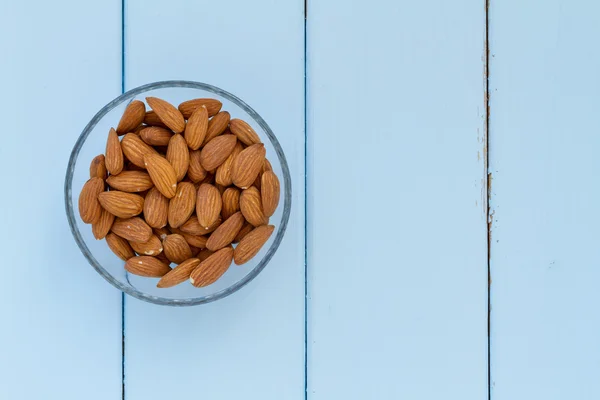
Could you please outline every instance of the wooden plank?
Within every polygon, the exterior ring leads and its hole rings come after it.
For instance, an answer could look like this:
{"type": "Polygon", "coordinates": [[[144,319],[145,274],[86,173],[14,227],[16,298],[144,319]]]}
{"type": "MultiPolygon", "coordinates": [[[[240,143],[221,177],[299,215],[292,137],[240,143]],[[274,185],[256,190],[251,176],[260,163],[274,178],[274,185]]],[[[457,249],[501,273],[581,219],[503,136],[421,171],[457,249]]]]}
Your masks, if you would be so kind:
{"type": "Polygon", "coordinates": [[[595,50],[600,32],[600,8],[597,2],[589,0],[559,0],[526,2],[510,1],[492,1],[490,33],[491,62],[490,67],[491,102],[490,137],[490,166],[493,176],[491,208],[493,215],[491,261],[492,272],[491,365],[492,400],[545,399],[600,399],[597,381],[600,374],[600,315],[597,308],[600,304],[598,251],[600,218],[596,209],[600,201],[600,190],[597,185],[600,174],[600,123],[596,115],[600,105],[597,94],[600,89],[600,57],[595,50]]]}
{"type": "Polygon", "coordinates": [[[121,93],[121,4],[116,0],[85,2],[59,0],[52,2],[2,2],[0,9],[0,39],[2,95],[0,99],[3,139],[0,149],[0,165],[3,175],[0,221],[4,228],[0,236],[3,252],[3,287],[0,293],[0,314],[3,318],[0,333],[0,399],[121,399],[121,294],[100,277],[88,264],[72,238],[64,211],[63,193],[66,164],[75,141],[87,123],[100,108],[121,93]]]}
{"type": "Polygon", "coordinates": [[[175,398],[180,399],[283,399],[304,399],[304,89],[303,4],[302,0],[282,2],[263,0],[251,2],[203,2],[173,1],[166,8],[158,1],[129,0],[126,5],[126,80],[128,88],[154,81],[168,79],[196,80],[222,87],[243,99],[261,114],[279,138],[290,165],[294,194],[292,202],[293,209],[285,238],[270,264],[257,278],[238,293],[213,303],[192,308],[178,309],[151,305],[127,297],[126,305],[126,399],[131,400],[175,398]]]}
{"type": "Polygon", "coordinates": [[[485,15],[484,2],[479,1],[375,2],[308,1],[308,188],[308,399],[447,399],[480,400],[487,397],[487,272],[485,170],[485,87],[484,70],[485,15]]]}

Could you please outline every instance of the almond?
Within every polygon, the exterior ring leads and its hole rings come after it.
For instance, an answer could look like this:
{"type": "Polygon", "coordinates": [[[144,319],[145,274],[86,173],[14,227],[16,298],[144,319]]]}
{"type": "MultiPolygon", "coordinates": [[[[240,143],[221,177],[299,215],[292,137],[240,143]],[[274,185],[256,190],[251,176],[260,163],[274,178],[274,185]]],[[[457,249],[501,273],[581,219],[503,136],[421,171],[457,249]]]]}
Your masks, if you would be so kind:
{"type": "Polygon", "coordinates": [[[202,249],[198,254],[196,257],[197,258],[202,262],[203,261],[209,257],[210,255],[214,254],[214,252],[207,249],[202,249]]]}
{"type": "Polygon", "coordinates": [[[221,212],[223,219],[227,219],[238,211],[240,210],[239,205],[240,194],[240,190],[234,187],[229,187],[223,192],[222,197],[222,212],[221,212]]]}
{"type": "Polygon", "coordinates": [[[113,233],[108,233],[106,236],[106,241],[111,251],[121,259],[125,261],[135,256],[135,254],[128,241],[120,237],[113,233]]]}
{"type": "Polygon", "coordinates": [[[98,221],[92,224],[92,232],[95,238],[98,240],[105,238],[112,226],[115,218],[115,216],[103,209],[102,209],[100,217],[98,221]]]}
{"type": "Polygon", "coordinates": [[[143,243],[135,242],[129,242],[134,251],[140,255],[156,256],[162,252],[163,248],[161,240],[157,236],[153,234],[148,241],[143,243]]]}
{"type": "Polygon", "coordinates": [[[101,204],[99,201],[99,195],[103,193],[104,189],[104,181],[100,178],[95,177],[88,180],[82,188],[78,201],[79,212],[81,218],[84,223],[95,223],[100,219],[102,210],[101,204]]]}
{"type": "Polygon", "coordinates": [[[154,235],[156,235],[161,241],[165,239],[165,237],[172,233],[167,228],[164,227],[160,228],[154,228],[153,231],[154,235]]]}
{"type": "Polygon", "coordinates": [[[164,100],[154,97],[146,97],[146,101],[162,122],[174,132],[179,133],[183,132],[185,128],[185,121],[183,116],[179,110],[169,103],[164,100]]]}
{"type": "Polygon", "coordinates": [[[108,185],[117,190],[128,192],[142,192],[149,189],[154,185],[148,173],[140,171],[129,171],[125,170],[118,174],[109,176],[106,181],[108,185]]]}
{"type": "Polygon", "coordinates": [[[196,183],[202,181],[207,175],[207,171],[202,167],[201,162],[201,150],[195,150],[189,152],[190,159],[189,166],[187,174],[191,181],[196,183]]]}
{"type": "Polygon", "coordinates": [[[194,150],[198,150],[202,144],[207,133],[208,125],[208,114],[206,106],[202,105],[195,110],[189,118],[185,130],[185,139],[190,149],[194,150]]]}
{"type": "Polygon", "coordinates": [[[215,115],[221,110],[222,104],[219,100],[207,98],[200,98],[196,99],[185,101],[178,106],[179,111],[181,112],[185,119],[189,119],[193,113],[197,108],[201,106],[205,106],[207,110],[209,118],[215,115]]]}
{"type": "Polygon", "coordinates": [[[103,179],[103,180],[107,178],[107,170],[105,164],[105,157],[102,153],[93,159],[90,165],[90,178],[97,177],[103,179]]]}
{"type": "Polygon", "coordinates": [[[263,225],[256,228],[244,236],[237,245],[234,252],[234,260],[235,264],[240,265],[245,263],[255,256],[270,237],[274,230],[274,225],[263,225]]]}
{"type": "Polygon", "coordinates": [[[110,174],[119,174],[123,170],[124,164],[124,160],[122,148],[117,134],[115,130],[111,128],[109,132],[106,145],[105,158],[105,164],[107,169],[110,174]]]}
{"type": "Polygon", "coordinates": [[[119,191],[111,191],[107,192],[99,193],[98,199],[103,208],[115,216],[122,218],[127,218],[135,216],[142,212],[144,204],[144,198],[136,194],[119,191]]]}
{"type": "MultiPolygon", "coordinates": [[[[191,252],[193,258],[197,256],[197,255],[201,250],[201,249],[191,245],[188,244],[190,248],[191,252]]],[[[187,243],[187,240],[186,241],[187,243]]]]}
{"type": "Polygon", "coordinates": [[[217,221],[220,215],[222,206],[222,199],[219,191],[215,186],[208,184],[203,184],[198,188],[196,203],[196,215],[201,226],[207,229],[217,221]]]}
{"type": "Polygon", "coordinates": [[[168,273],[171,269],[170,267],[156,258],[148,256],[139,256],[128,259],[125,264],[125,269],[129,272],[136,275],[147,277],[161,277],[168,273]]]}
{"type": "Polygon", "coordinates": [[[228,135],[223,135],[216,137],[206,144],[201,151],[201,158],[200,160],[203,168],[208,171],[214,170],[226,160],[232,152],[236,144],[237,140],[235,136],[230,134],[228,135]]]}
{"type": "Polygon", "coordinates": [[[144,121],[143,121],[145,125],[152,126],[160,127],[164,128],[168,128],[160,119],[157,114],[153,111],[148,111],[145,116],[144,121]]]}
{"type": "Polygon", "coordinates": [[[168,217],[169,199],[162,195],[158,189],[154,187],[147,194],[145,198],[143,207],[144,217],[149,226],[155,228],[161,228],[166,226],[168,217]]]}
{"type": "Polygon", "coordinates": [[[178,234],[172,234],[163,239],[163,250],[167,258],[171,261],[175,263],[180,263],[192,257],[191,250],[188,244],[185,240],[184,237],[178,234]]]}
{"type": "Polygon", "coordinates": [[[131,133],[127,133],[123,138],[121,142],[121,147],[125,156],[129,160],[135,165],[141,168],[145,168],[144,159],[145,154],[158,154],[156,150],[148,145],[142,141],[140,137],[131,133]]]}
{"type": "Polygon", "coordinates": [[[244,216],[239,211],[226,220],[211,234],[207,241],[206,246],[209,250],[215,251],[229,245],[237,235],[245,222],[244,216]]]}
{"type": "Polygon", "coordinates": [[[266,151],[262,143],[252,145],[243,150],[235,159],[233,162],[232,171],[232,180],[235,185],[243,189],[250,187],[262,169],[264,163],[266,151]]]}
{"type": "MultiPolygon", "coordinates": [[[[208,235],[206,234],[212,233],[221,223],[223,219],[219,218],[211,225],[207,228],[203,227],[198,221],[197,216],[193,216],[181,226],[181,230],[186,233],[197,236],[208,235]]],[[[203,247],[196,245],[193,246],[199,247],[203,247]]]]}
{"type": "Polygon", "coordinates": [[[142,129],[139,134],[141,139],[147,144],[153,146],[167,146],[173,134],[171,131],[165,128],[153,126],[149,126],[142,129]]]}
{"type": "Polygon", "coordinates": [[[171,262],[166,256],[163,251],[156,256],[154,257],[164,263],[165,265],[170,266],[171,262]]]}
{"type": "Polygon", "coordinates": [[[114,221],[111,231],[121,237],[131,242],[145,243],[149,241],[152,235],[152,229],[144,221],[144,220],[138,217],[124,219],[118,218],[114,221]]]}
{"type": "MultiPolygon", "coordinates": [[[[215,184],[215,176],[213,173],[209,172],[208,171],[206,177],[202,180],[201,184],[207,183],[208,184],[215,184]]],[[[198,187],[200,186],[199,184],[198,187]]]]}
{"type": "Polygon", "coordinates": [[[247,222],[246,222],[234,239],[232,243],[237,243],[250,232],[254,229],[254,226],[247,222]]]}
{"type": "Polygon", "coordinates": [[[279,180],[275,174],[271,171],[267,171],[262,174],[261,183],[261,197],[264,215],[267,217],[270,217],[274,214],[279,202],[280,196],[280,185],[279,180]]]}
{"type": "Polygon", "coordinates": [[[185,176],[188,170],[190,162],[190,156],[186,140],[179,134],[175,134],[170,140],[166,154],[166,158],[173,167],[176,173],[177,181],[181,181],[185,176]]]}
{"type": "Polygon", "coordinates": [[[162,277],[161,279],[157,284],[157,288],[167,288],[172,287],[185,281],[189,279],[191,272],[199,265],[201,261],[197,258],[191,258],[186,260],[174,268],[162,277]]]}
{"type": "Polygon", "coordinates": [[[233,134],[237,136],[238,140],[245,144],[249,146],[255,144],[261,143],[260,139],[258,135],[252,127],[246,122],[240,119],[231,119],[230,124],[230,129],[233,134]]]}
{"type": "Polygon", "coordinates": [[[168,222],[171,227],[178,228],[188,220],[194,211],[196,202],[196,191],[193,183],[187,182],[180,182],[177,187],[176,195],[170,200],[168,212],[168,222]]]}
{"type": "Polygon", "coordinates": [[[132,131],[138,127],[144,121],[145,115],[145,104],[141,101],[137,100],[133,100],[127,107],[124,112],[118,125],[116,131],[117,133],[122,135],[132,131]]]}
{"type": "Polygon", "coordinates": [[[231,246],[219,250],[211,255],[199,264],[192,272],[190,276],[190,281],[194,287],[204,287],[213,283],[225,273],[231,264],[233,256],[233,250],[231,246]]]}
{"type": "Polygon", "coordinates": [[[210,119],[208,123],[207,132],[205,137],[203,143],[206,144],[214,138],[224,133],[228,126],[230,118],[230,113],[226,112],[220,112],[210,119]]]}
{"type": "Polygon", "coordinates": [[[268,159],[265,158],[263,165],[262,172],[263,173],[267,171],[273,171],[272,166],[268,159]]]}
{"type": "Polygon", "coordinates": [[[128,160],[125,164],[124,170],[131,171],[141,171],[146,172],[145,168],[142,168],[136,165],[129,161],[128,160]]]}
{"type": "Polygon", "coordinates": [[[258,226],[266,224],[268,221],[264,213],[261,199],[261,195],[258,190],[253,186],[241,192],[240,199],[240,209],[246,220],[254,226],[258,226]]]}
{"type": "Polygon", "coordinates": [[[224,162],[217,168],[215,176],[215,181],[219,184],[225,186],[230,186],[233,182],[231,173],[234,159],[236,158],[243,149],[241,142],[238,141],[235,146],[232,152],[224,162]]]}
{"type": "Polygon", "coordinates": [[[177,186],[177,175],[172,165],[164,158],[157,154],[146,154],[144,157],[144,164],[156,188],[166,197],[170,199],[175,195],[177,186]]]}
{"type": "Polygon", "coordinates": [[[173,232],[173,233],[177,233],[183,236],[187,243],[191,246],[202,249],[206,247],[207,237],[208,236],[195,235],[191,234],[178,230],[173,232]]]}

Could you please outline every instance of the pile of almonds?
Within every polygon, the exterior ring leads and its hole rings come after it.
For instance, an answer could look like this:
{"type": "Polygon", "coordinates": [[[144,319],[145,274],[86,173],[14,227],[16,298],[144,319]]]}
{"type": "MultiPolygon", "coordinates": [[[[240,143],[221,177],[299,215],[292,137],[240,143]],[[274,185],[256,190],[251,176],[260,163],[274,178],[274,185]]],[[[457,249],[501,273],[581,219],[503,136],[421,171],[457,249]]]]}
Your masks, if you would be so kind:
{"type": "Polygon", "coordinates": [[[147,112],[145,102],[134,100],[128,105],[117,127],[109,131],[105,153],[95,157],[90,164],[90,179],[84,184],[79,199],[79,210],[82,221],[91,225],[96,240],[105,238],[110,249],[125,262],[125,269],[132,274],[148,277],[160,277],[157,287],[168,288],[188,280],[197,288],[212,284],[225,273],[233,261],[238,265],[246,263],[255,256],[273,233],[274,226],[268,224],[279,203],[280,183],[265,155],[266,151],[258,135],[248,123],[239,119],[230,119],[230,113],[221,110],[222,102],[206,98],[185,101],[176,108],[165,100],[147,96],[146,101],[152,110],[147,112]]]}

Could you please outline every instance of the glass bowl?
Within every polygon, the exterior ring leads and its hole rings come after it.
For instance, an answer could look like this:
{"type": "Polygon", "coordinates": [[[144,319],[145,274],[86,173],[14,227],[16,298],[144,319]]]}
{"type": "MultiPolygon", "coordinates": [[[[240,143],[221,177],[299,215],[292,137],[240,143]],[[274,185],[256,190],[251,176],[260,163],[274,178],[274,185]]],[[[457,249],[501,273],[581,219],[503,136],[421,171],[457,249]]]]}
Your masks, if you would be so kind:
{"type": "Polygon", "coordinates": [[[175,306],[191,306],[215,301],[235,292],[255,278],[271,260],[283,238],[289,218],[291,207],[291,180],[288,165],[283,151],[276,137],[263,118],[243,101],[231,93],[211,85],[189,81],[163,81],[140,86],[121,95],[102,108],[87,125],[79,137],[72,151],[68,164],[65,182],[65,204],[68,221],[75,240],[81,251],[95,270],[116,288],[138,299],[157,304],[175,306]],[[78,202],[79,194],[83,185],[89,178],[89,164],[95,156],[104,153],[107,135],[111,127],[116,127],[125,108],[131,101],[136,99],[144,101],[146,96],[155,96],[166,100],[176,105],[186,100],[197,98],[216,98],[223,103],[222,110],[228,111],[232,118],[240,118],[249,123],[259,135],[265,144],[267,156],[275,172],[282,182],[281,189],[281,200],[276,212],[269,220],[276,227],[269,240],[255,257],[247,263],[240,266],[232,264],[226,273],[213,284],[203,288],[195,288],[187,281],[171,288],[156,288],[157,278],[142,277],[127,273],[124,267],[124,262],[111,252],[105,240],[96,240],[92,233],[91,226],[83,223],[74,207],[78,202]]]}

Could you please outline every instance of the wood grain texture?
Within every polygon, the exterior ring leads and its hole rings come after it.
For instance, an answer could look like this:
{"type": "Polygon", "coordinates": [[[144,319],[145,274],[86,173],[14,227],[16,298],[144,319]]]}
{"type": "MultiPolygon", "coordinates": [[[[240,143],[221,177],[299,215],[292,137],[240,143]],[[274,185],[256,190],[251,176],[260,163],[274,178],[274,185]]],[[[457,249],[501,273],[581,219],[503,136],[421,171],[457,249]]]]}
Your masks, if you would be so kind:
{"type": "Polygon", "coordinates": [[[126,80],[128,89],[156,80],[175,79],[196,80],[222,87],[246,101],[266,120],[278,137],[286,154],[292,175],[293,189],[292,212],[285,238],[271,262],[257,278],[237,293],[214,303],[187,309],[159,307],[126,298],[126,395],[128,400],[148,400],[174,398],[182,400],[203,398],[214,399],[304,400],[304,117],[303,2],[299,0],[280,2],[262,0],[251,2],[194,2],[178,0],[166,7],[159,1],[127,0],[126,5],[126,80]]]}
{"type": "Polygon", "coordinates": [[[484,68],[485,18],[484,2],[479,1],[435,2],[308,2],[308,282],[308,398],[312,400],[347,399],[443,399],[480,400],[487,398],[487,272],[485,172],[484,154],[485,132],[484,68]]]}
{"type": "MultiPolygon", "coordinates": [[[[0,148],[0,163],[4,188],[11,188],[12,196],[5,191],[0,202],[0,223],[5,227],[0,234],[0,248],[4,257],[2,275],[5,282],[0,293],[0,314],[2,318],[0,333],[0,399],[29,399],[100,400],[121,399],[121,294],[100,277],[86,261],[72,238],[64,211],[63,190],[67,160],[79,134],[97,111],[121,92],[120,48],[121,2],[113,0],[86,2],[59,0],[54,2],[1,2],[0,9],[0,39],[2,95],[0,99],[3,144],[0,148]]],[[[86,165],[97,152],[85,160],[86,165]]]]}
{"type": "Polygon", "coordinates": [[[548,399],[600,399],[600,388],[597,383],[600,372],[600,324],[598,283],[600,279],[600,242],[598,206],[600,199],[598,180],[600,176],[600,123],[598,119],[600,80],[600,57],[595,49],[600,32],[600,9],[597,2],[586,0],[569,1],[561,0],[523,2],[510,1],[492,1],[490,32],[490,170],[493,175],[491,209],[493,217],[491,251],[492,288],[491,339],[491,384],[493,400],[548,399]]]}

